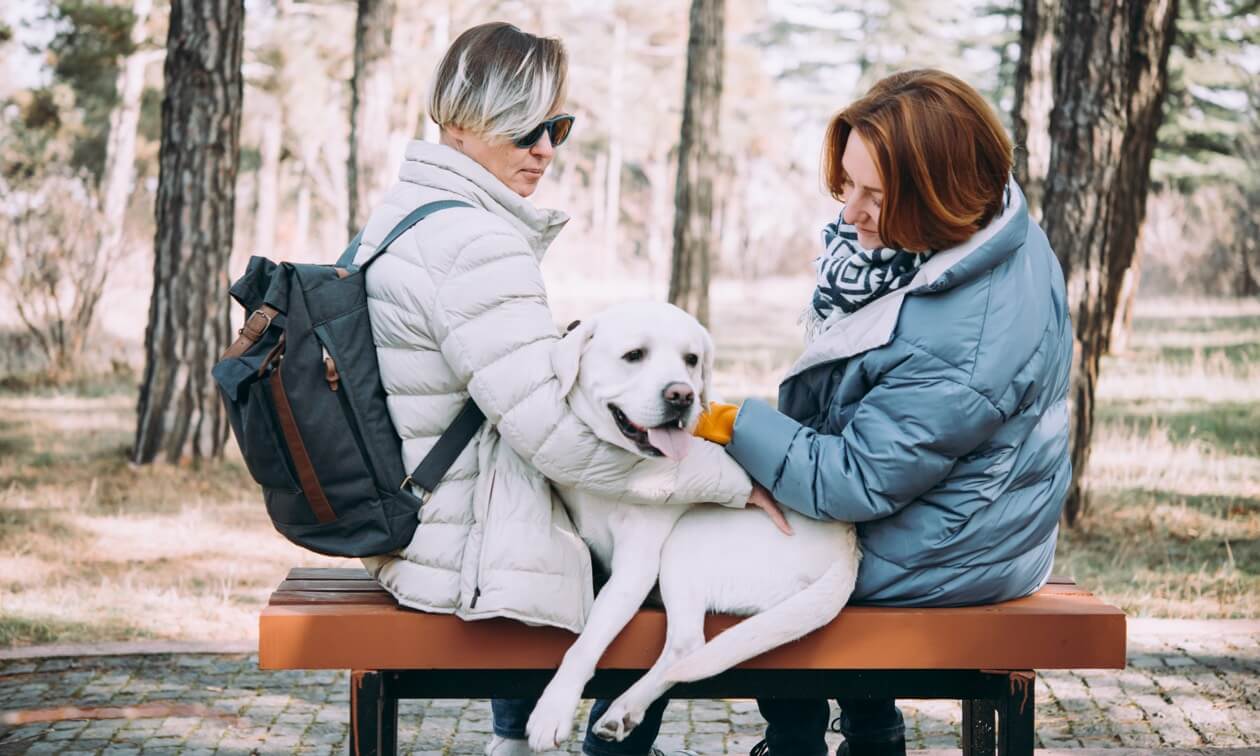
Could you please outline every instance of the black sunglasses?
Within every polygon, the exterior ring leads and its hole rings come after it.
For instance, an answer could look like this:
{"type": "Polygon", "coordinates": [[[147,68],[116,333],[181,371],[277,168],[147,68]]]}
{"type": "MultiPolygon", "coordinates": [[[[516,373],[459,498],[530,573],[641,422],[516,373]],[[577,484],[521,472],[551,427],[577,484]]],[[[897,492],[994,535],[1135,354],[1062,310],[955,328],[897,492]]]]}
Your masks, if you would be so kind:
{"type": "Polygon", "coordinates": [[[533,147],[541,138],[544,132],[548,134],[552,147],[558,147],[566,141],[571,131],[575,119],[574,115],[559,115],[544,121],[514,142],[515,146],[525,149],[533,147]]]}

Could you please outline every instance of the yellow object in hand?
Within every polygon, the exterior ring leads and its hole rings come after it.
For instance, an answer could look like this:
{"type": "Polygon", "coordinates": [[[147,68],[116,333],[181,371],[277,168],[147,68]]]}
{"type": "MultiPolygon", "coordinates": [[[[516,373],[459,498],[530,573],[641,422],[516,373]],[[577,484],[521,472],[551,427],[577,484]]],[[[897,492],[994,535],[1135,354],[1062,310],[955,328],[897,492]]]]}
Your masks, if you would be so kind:
{"type": "Polygon", "coordinates": [[[707,410],[701,414],[693,431],[693,435],[715,443],[725,445],[731,442],[735,421],[740,408],[736,405],[716,402],[712,402],[707,410]]]}

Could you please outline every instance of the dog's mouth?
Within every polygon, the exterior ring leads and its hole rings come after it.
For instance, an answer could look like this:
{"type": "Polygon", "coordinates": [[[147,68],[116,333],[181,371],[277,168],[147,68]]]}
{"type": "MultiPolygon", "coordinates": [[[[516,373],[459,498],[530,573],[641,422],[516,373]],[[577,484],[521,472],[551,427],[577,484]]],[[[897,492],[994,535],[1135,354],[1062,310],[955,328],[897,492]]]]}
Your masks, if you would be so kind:
{"type": "Polygon", "coordinates": [[[608,408],[620,432],[628,439],[635,443],[641,452],[650,456],[661,456],[676,459],[684,457],[689,449],[691,436],[685,428],[683,414],[675,419],[654,427],[646,428],[633,423],[624,412],[614,404],[610,403],[608,408]]]}

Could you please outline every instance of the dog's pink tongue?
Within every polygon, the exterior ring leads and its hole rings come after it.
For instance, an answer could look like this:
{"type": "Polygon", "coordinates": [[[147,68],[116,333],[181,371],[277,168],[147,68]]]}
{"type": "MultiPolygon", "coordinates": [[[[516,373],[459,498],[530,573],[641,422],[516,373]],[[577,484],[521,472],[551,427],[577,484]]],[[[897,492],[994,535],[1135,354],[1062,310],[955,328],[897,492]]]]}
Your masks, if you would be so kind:
{"type": "Polygon", "coordinates": [[[690,449],[693,437],[688,431],[676,428],[658,427],[647,429],[648,442],[666,457],[671,459],[680,460],[686,456],[690,449]]]}

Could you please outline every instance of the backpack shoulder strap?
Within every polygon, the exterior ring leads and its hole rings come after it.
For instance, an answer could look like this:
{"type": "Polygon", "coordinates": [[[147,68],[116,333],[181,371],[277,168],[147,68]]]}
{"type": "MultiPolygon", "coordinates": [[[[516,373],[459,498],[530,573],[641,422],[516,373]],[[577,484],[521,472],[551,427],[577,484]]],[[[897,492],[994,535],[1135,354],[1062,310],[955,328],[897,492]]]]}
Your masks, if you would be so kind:
{"type": "Polygon", "coordinates": [[[339,268],[349,270],[353,268],[353,260],[357,252],[361,242],[363,232],[361,231],[354,236],[337,260],[334,265],[339,268]]]}
{"type": "Polygon", "coordinates": [[[404,487],[409,483],[415,484],[425,491],[425,496],[435,490],[442,478],[468,443],[480,428],[486,418],[473,399],[469,398],[449,427],[443,433],[434,446],[403,483],[404,487]]]}
{"type": "Polygon", "coordinates": [[[353,260],[361,241],[362,231],[354,238],[335,264],[350,271],[356,269],[363,271],[373,262],[388,250],[389,246],[399,237],[417,223],[434,212],[455,207],[473,207],[470,203],[460,200],[442,200],[425,204],[412,211],[395,226],[373,252],[371,256],[360,265],[354,267],[353,260]]]}

